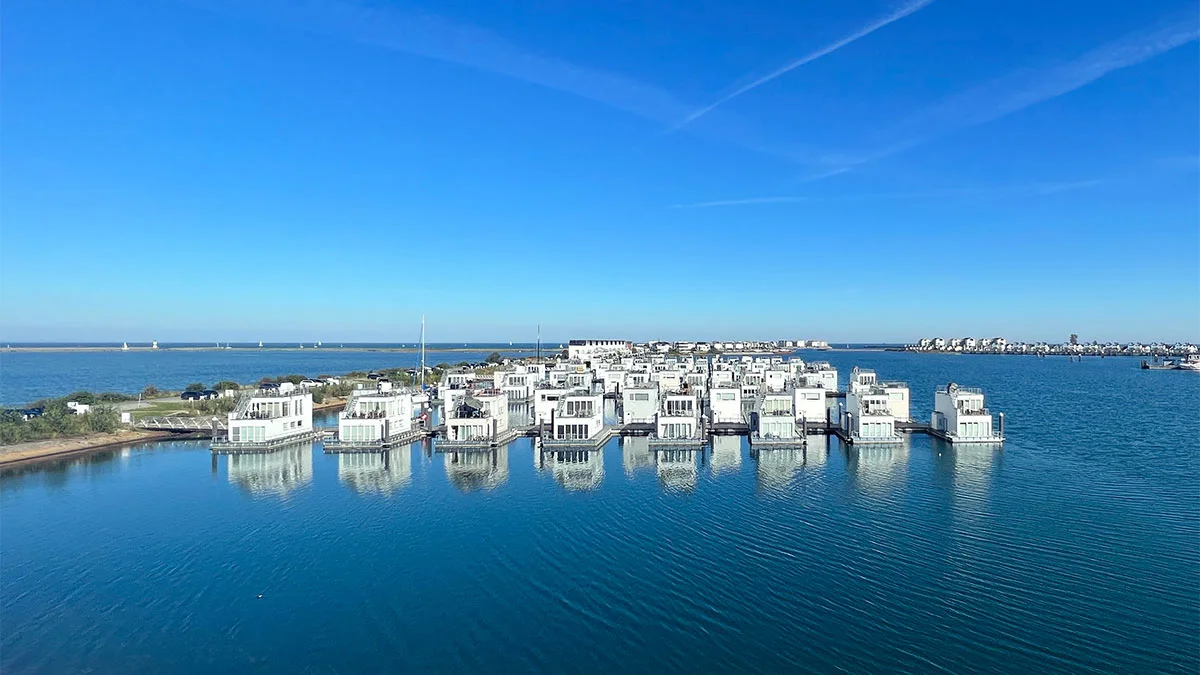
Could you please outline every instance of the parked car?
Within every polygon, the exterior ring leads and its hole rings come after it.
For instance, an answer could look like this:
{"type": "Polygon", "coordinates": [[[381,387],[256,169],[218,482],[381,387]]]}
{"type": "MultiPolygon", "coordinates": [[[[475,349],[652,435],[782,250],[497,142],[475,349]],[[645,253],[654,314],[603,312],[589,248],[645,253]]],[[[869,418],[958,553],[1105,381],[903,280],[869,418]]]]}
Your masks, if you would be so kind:
{"type": "Polygon", "coordinates": [[[180,398],[183,400],[193,400],[191,401],[200,400],[203,398],[202,392],[198,391],[185,391],[180,394],[180,398]]]}
{"type": "Polygon", "coordinates": [[[368,379],[376,380],[385,377],[382,373],[375,372],[371,372],[367,374],[368,379]]]}
{"type": "Polygon", "coordinates": [[[317,387],[324,386],[325,382],[323,380],[310,378],[306,378],[300,382],[300,386],[305,387],[317,387]]]}
{"type": "Polygon", "coordinates": [[[265,390],[277,390],[281,387],[279,383],[271,382],[267,382],[261,384],[259,388],[265,390]]]}
{"type": "Polygon", "coordinates": [[[217,390],[207,389],[200,392],[205,399],[215,399],[219,398],[221,394],[217,390]]]}

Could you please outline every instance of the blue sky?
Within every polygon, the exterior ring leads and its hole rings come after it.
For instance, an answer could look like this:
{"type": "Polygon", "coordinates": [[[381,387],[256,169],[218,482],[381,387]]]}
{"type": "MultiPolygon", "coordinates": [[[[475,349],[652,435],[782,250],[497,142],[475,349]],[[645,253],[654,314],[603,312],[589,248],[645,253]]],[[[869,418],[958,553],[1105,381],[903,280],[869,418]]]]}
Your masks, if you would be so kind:
{"type": "Polygon", "coordinates": [[[808,337],[842,341],[908,341],[923,335],[1004,335],[1011,339],[1200,340],[1200,19],[1194,2],[878,0],[791,2],[443,2],[425,5],[379,0],[111,0],[101,3],[13,0],[3,4],[2,235],[0,242],[0,340],[412,340],[424,312],[431,340],[530,340],[538,323],[549,340],[592,335],[634,338],[808,337]]]}

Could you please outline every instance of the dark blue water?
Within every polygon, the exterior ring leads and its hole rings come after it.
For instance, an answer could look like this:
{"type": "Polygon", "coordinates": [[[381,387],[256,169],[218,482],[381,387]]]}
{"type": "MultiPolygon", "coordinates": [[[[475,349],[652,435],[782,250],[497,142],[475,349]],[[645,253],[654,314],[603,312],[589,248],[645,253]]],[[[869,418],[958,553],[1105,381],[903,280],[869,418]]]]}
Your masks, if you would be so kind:
{"type": "Polygon", "coordinates": [[[749,453],[742,440],[676,464],[656,463],[641,446],[614,441],[570,479],[540,462],[526,439],[481,460],[428,453],[423,445],[353,462],[308,445],[255,459],[212,458],[202,442],[163,443],[17,473],[0,478],[1,669],[4,673],[421,672],[821,672],[1196,673],[1200,655],[1200,377],[1184,372],[1140,372],[1135,361],[861,353],[826,355],[844,369],[854,362],[911,382],[915,412],[931,406],[933,385],[950,380],[985,387],[991,408],[1007,412],[1009,441],[1003,450],[956,448],[918,436],[899,449],[850,449],[815,441],[806,452],[749,453]]]}
{"type": "MultiPolygon", "coordinates": [[[[11,406],[23,405],[40,398],[61,396],[80,390],[137,394],[149,385],[168,390],[181,390],[193,381],[211,385],[224,379],[242,383],[255,382],[263,377],[296,374],[311,376],[344,374],[353,371],[417,366],[420,357],[417,352],[371,351],[364,347],[353,351],[330,348],[296,350],[268,349],[192,350],[163,348],[156,351],[96,351],[0,352],[0,404],[11,406]]],[[[494,345],[475,345],[471,350],[451,351],[426,351],[427,364],[483,361],[494,350],[508,356],[527,356],[531,353],[494,345]]]]}

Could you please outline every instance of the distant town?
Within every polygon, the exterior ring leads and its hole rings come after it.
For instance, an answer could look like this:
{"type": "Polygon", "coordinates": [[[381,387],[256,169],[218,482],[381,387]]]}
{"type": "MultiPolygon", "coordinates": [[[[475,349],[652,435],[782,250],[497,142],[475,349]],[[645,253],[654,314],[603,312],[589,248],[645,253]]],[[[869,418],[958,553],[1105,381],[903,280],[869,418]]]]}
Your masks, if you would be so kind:
{"type": "MultiPolygon", "coordinates": [[[[615,345],[628,345],[633,354],[661,354],[678,353],[682,354],[735,353],[758,354],[780,352],[789,352],[800,349],[828,350],[831,346],[825,341],[819,340],[727,341],[663,341],[655,340],[642,343],[635,343],[623,341],[610,341],[615,345]]],[[[572,344],[585,341],[571,340],[572,344]]]]}
{"type": "Polygon", "coordinates": [[[1082,342],[1073,334],[1065,343],[1033,342],[1011,342],[1002,337],[990,338],[978,338],[968,337],[944,339],[940,337],[922,338],[917,343],[905,346],[906,351],[941,353],[1016,354],[1031,355],[1106,356],[1181,356],[1200,353],[1200,348],[1196,344],[1179,342],[1172,344],[1157,342],[1150,343],[1082,342]]]}

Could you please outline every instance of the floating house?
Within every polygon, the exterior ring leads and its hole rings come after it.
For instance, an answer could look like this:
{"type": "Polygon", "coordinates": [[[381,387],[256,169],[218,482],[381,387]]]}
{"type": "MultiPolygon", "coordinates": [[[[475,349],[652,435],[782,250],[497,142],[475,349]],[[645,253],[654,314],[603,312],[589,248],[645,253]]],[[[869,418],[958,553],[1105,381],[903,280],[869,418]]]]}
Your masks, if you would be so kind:
{"type": "Polygon", "coordinates": [[[446,422],[446,438],[439,446],[451,446],[455,444],[486,446],[506,443],[516,436],[516,432],[510,428],[508,414],[509,410],[507,396],[502,392],[495,389],[472,390],[453,406],[447,409],[446,422]]]}
{"type": "Polygon", "coordinates": [[[699,397],[685,386],[679,390],[665,393],[662,398],[655,424],[655,431],[650,444],[681,444],[692,445],[705,443],[705,432],[701,420],[699,397]]]}
{"type": "Polygon", "coordinates": [[[742,406],[742,389],[739,385],[731,381],[722,380],[721,384],[715,384],[711,386],[708,393],[709,397],[709,411],[711,421],[715,424],[721,424],[726,423],[739,424],[744,422],[742,406]]]}
{"type": "Polygon", "coordinates": [[[985,406],[984,395],[981,389],[960,386],[952,383],[943,388],[939,388],[935,393],[935,404],[931,422],[932,429],[941,436],[952,443],[1000,443],[1004,441],[1003,428],[1003,414],[999,414],[999,427],[995,426],[993,416],[985,406]]]}
{"type": "Polygon", "coordinates": [[[394,388],[388,380],[379,380],[374,388],[354,390],[339,416],[337,439],[325,442],[326,451],[330,452],[340,449],[358,448],[379,449],[398,444],[408,444],[424,435],[424,430],[414,425],[413,396],[408,389],[394,388]]]}
{"type": "Polygon", "coordinates": [[[237,451],[276,447],[313,438],[315,434],[312,425],[312,397],[309,392],[289,387],[278,386],[259,389],[245,393],[239,400],[234,410],[228,414],[227,435],[213,440],[213,451],[237,451]]]}
{"type": "Polygon", "coordinates": [[[603,413],[603,395],[584,389],[574,389],[564,394],[559,401],[551,421],[551,441],[555,443],[562,442],[596,442],[604,436],[603,413]]]}
{"type": "Polygon", "coordinates": [[[658,386],[652,383],[645,383],[628,386],[621,392],[622,402],[622,421],[623,425],[638,424],[653,424],[659,407],[660,393],[658,386]]]}
{"type": "Polygon", "coordinates": [[[853,380],[851,388],[847,393],[845,409],[842,415],[841,427],[848,436],[851,443],[899,443],[901,439],[896,429],[896,420],[889,406],[889,391],[874,384],[868,385],[859,384],[855,387],[853,380]]]}

